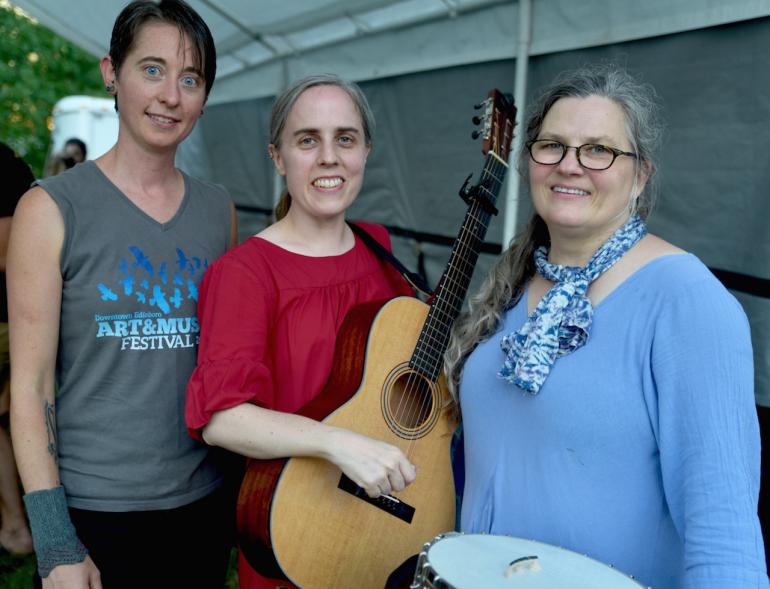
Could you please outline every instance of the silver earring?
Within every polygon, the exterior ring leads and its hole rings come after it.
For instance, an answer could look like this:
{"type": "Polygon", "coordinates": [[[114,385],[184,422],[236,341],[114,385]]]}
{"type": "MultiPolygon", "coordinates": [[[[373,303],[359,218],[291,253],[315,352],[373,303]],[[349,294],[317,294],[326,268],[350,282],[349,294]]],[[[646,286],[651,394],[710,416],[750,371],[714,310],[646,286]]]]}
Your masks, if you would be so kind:
{"type": "Polygon", "coordinates": [[[112,94],[115,92],[115,88],[114,83],[110,83],[105,85],[105,89],[107,93],[112,94]]]}

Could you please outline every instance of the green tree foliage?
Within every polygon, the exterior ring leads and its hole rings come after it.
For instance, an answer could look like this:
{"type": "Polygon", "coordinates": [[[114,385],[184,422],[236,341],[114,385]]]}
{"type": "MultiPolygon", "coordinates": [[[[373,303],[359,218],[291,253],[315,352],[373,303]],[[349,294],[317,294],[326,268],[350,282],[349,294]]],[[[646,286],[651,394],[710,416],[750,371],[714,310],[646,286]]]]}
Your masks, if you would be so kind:
{"type": "Polygon", "coordinates": [[[54,104],[60,99],[69,95],[83,95],[104,96],[97,59],[24,15],[5,1],[0,1],[0,140],[8,144],[22,156],[32,168],[36,176],[41,177],[49,145],[52,125],[51,115],[54,104]]]}

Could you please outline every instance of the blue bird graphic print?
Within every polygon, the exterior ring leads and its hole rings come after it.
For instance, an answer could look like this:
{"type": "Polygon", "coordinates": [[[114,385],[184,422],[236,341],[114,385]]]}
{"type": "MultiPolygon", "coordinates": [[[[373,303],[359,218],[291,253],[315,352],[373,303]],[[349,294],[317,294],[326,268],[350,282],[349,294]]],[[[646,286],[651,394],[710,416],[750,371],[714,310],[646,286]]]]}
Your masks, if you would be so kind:
{"type": "Polygon", "coordinates": [[[122,298],[131,299],[165,315],[180,307],[185,300],[198,301],[197,284],[208,266],[208,260],[199,256],[187,254],[182,248],[175,247],[176,259],[170,263],[166,260],[151,260],[138,245],[130,245],[128,249],[128,255],[119,261],[116,276],[112,282],[108,281],[97,283],[98,292],[101,301],[119,302],[122,298]],[[172,270],[175,265],[177,270],[172,270]]]}
{"type": "Polygon", "coordinates": [[[150,261],[138,246],[130,246],[128,248],[135,257],[135,261],[133,265],[132,264],[132,269],[135,269],[139,267],[144,268],[148,275],[152,276],[154,272],[153,267],[150,261]]]}
{"type": "Polygon", "coordinates": [[[109,300],[114,301],[118,300],[118,295],[109,288],[100,282],[97,286],[101,294],[101,300],[105,301],[109,300]]]}

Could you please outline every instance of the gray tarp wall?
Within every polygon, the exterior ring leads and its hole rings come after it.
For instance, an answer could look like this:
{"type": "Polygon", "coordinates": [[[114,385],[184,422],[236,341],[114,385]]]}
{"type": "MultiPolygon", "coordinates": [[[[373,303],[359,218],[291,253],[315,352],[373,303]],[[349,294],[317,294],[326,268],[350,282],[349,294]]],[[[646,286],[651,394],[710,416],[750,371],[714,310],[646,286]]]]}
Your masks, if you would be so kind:
{"type": "MultiPolygon", "coordinates": [[[[733,291],[750,316],[757,369],[757,400],[770,407],[770,299],[766,297],[770,276],[770,58],[770,18],[761,18],[732,24],[621,43],[530,57],[529,95],[558,72],[587,62],[610,61],[622,64],[654,86],[660,95],[668,130],[660,159],[662,195],[649,223],[652,232],[699,256],[710,267],[743,275],[729,284],[750,292],[733,291]],[[752,284],[745,277],[760,278],[752,284]]],[[[499,60],[361,82],[375,110],[377,128],[362,193],[350,212],[351,219],[364,219],[412,230],[455,236],[466,208],[457,193],[467,173],[479,174],[483,161],[479,143],[471,140],[473,104],[483,99],[490,87],[511,91],[514,83],[514,60],[499,60]]],[[[267,217],[246,208],[271,208],[275,196],[274,175],[266,150],[270,97],[211,105],[180,155],[180,165],[192,173],[226,185],[240,208],[241,234],[243,238],[264,226],[267,217]]],[[[437,282],[450,251],[446,246],[422,244],[429,281],[437,282]]],[[[394,237],[395,252],[409,267],[416,268],[415,240],[394,237]]],[[[502,213],[492,223],[486,240],[500,244],[502,237],[502,213]]],[[[531,208],[525,190],[519,204],[519,225],[529,217],[531,208]]],[[[481,255],[474,283],[487,271],[495,256],[481,255]]]]}

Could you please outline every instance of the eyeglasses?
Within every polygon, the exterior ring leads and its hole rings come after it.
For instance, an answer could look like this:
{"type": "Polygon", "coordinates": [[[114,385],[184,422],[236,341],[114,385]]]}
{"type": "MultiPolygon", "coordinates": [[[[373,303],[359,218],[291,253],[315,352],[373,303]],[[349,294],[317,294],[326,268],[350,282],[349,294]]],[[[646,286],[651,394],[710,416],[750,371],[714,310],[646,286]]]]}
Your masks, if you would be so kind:
{"type": "Polygon", "coordinates": [[[526,142],[526,146],[533,161],[545,165],[557,165],[564,159],[568,149],[575,149],[578,162],[582,167],[592,170],[607,170],[619,156],[626,156],[638,158],[638,154],[599,144],[584,144],[578,147],[569,146],[557,141],[545,139],[526,142]]]}

